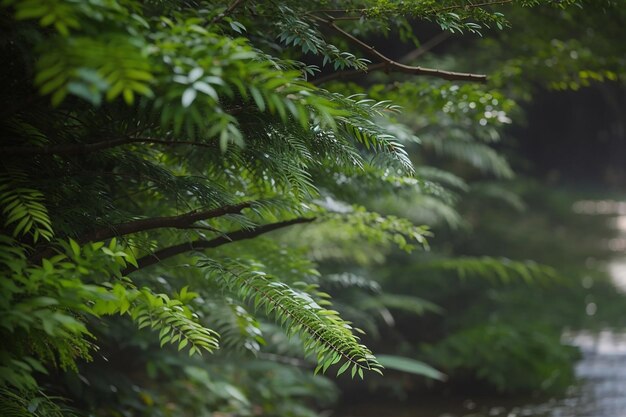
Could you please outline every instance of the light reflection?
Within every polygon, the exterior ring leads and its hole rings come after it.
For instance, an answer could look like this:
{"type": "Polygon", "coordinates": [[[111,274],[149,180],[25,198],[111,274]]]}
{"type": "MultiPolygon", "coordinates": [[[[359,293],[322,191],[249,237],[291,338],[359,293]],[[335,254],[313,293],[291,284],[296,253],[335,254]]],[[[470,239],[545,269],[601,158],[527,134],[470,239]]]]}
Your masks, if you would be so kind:
{"type": "Polygon", "coordinates": [[[589,289],[593,286],[594,282],[593,278],[590,276],[586,276],[584,277],[583,278],[581,284],[585,289],[589,289]]]}
{"type": "Polygon", "coordinates": [[[612,251],[617,252],[626,251],[626,238],[615,238],[607,241],[607,247],[612,251]]]}
{"type": "Polygon", "coordinates": [[[604,215],[615,215],[626,216],[626,201],[602,200],[581,200],[574,203],[572,207],[573,211],[580,214],[590,214],[595,215],[599,214],[604,215]]]}
{"type": "Polygon", "coordinates": [[[611,278],[614,284],[620,292],[626,293],[626,260],[614,260],[608,264],[608,271],[611,278]]]}
{"type": "Polygon", "coordinates": [[[618,230],[622,232],[626,232],[626,215],[621,215],[615,218],[615,226],[618,230]]]}
{"type": "Polygon", "coordinates": [[[597,310],[597,306],[596,303],[592,302],[591,302],[586,305],[586,313],[588,316],[592,316],[596,314],[597,310]]]}

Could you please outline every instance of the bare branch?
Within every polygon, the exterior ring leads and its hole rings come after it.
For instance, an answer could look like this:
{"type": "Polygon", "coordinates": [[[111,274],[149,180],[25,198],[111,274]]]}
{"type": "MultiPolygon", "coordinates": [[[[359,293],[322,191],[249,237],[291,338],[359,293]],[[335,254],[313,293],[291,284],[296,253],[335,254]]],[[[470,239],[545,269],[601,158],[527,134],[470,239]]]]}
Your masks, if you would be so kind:
{"type": "MultiPolygon", "coordinates": [[[[355,70],[337,71],[323,77],[318,78],[311,81],[310,82],[316,86],[335,79],[349,79],[361,75],[365,75],[374,71],[383,70],[387,67],[386,63],[369,64],[365,70],[355,70]]],[[[430,39],[423,44],[418,48],[401,58],[399,62],[409,62],[417,58],[443,42],[451,36],[451,32],[441,32],[441,33],[430,39]]]]}
{"type": "Polygon", "coordinates": [[[467,73],[462,73],[407,65],[397,62],[389,58],[371,46],[349,33],[345,31],[330,20],[324,19],[317,16],[312,16],[317,20],[327,25],[349,41],[359,46],[373,57],[383,61],[385,70],[390,71],[406,73],[416,75],[423,75],[432,76],[448,80],[470,81],[479,82],[486,82],[487,78],[486,75],[467,73]]]}
{"type": "Polygon", "coordinates": [[[275,230],[293,225],[313,222],[316,218],[295,218],[295,219],[269,224],[246,230],[239,230],[211,240],[199,240],[187,242],[161,249],[151,254],[145,256],[137,260],[138,267],[130,266],[121,272],[122,274],[127,275],[138,270],[158,263],[166,259],[186,252],[213,248],[233,242],[254,238],[258,236],[275,230]]]}

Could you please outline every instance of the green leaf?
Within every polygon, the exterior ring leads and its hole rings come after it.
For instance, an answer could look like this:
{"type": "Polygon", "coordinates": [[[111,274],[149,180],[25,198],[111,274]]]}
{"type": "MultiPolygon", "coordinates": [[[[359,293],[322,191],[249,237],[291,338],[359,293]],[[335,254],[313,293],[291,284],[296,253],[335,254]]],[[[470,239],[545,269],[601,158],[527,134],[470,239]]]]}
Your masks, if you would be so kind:
{"type": "Polygon", "coordinates": [[[422,362],[409,358],[392,355],[377,355],[377,360],[386,368],[422,376],[442,381],[446,379],[446,375],[432,367],[422,362]]]}
{"type": "Polygon", "coordinates": [[[70,238],[69,241],[72,251],[73,252],[75,256],[80,256],[80,247],[77,242],[70,238]]]}
{"type": "Polygon", "coordinates": [[[197,95],[197,91],[194,88],[190,87],[185,90],[182,97],[181,102],[184,108],[185,107],[189,107],[194,101],[197,95]]]}
{"type": "Polygon", "coordinates": [[[346,361],[339,369],[337,373],[337,376],[339,376],[343,373],[349,368],[351,363],[350,361],[346,361]]]}

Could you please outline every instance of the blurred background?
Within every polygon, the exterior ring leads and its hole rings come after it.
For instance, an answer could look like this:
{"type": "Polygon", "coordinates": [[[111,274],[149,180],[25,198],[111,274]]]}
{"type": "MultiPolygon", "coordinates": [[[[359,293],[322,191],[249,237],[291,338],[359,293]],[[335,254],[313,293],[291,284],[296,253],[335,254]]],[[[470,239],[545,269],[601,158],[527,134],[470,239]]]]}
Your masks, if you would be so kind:
{"type": "MultiPolygon", "coordinates": [[[[425,108],[411,92],[422,98],[423,89],[410,90],[397,81],[398,101],[412,110],[404,122],[415,127],[420,140],[419,163],[439,168],[464,179],[461,185],[450,178],[447,184],[461,197],[447,207],[391,199],[369,201],[374,207],[430,224],[434,231],[430,252],[408,255],[393,251],[379,264],[366,266],[367,274],[376,277],[385,291],[424,298],[422,309],[390,299],[376,315],[369,334],[376,351],[418,358],[445,374],[440,381],[389,371],[385,379],[379,378],[356,385],[340,382],[341,397],[336,416],[594,416],[626,416],[626,346],[624,304],[626,273],[626,91],[623,80],[626,37],[624,7],[611,16],[592,6],[580,11],[557,12],[509,10],[513,30],[477,39],[437,38],[437,31],[419,25],[420,39],[432,39],[436,44],[418,60],[442,66],[454,62],[457,68],[490,68],[491,82],[502,95],[473,97],[463,86],[450,86],[447,95],[442,92],[436,127],[425,122],[433,108],[425,108]],[[470,148],[476,137],[497,142],[494,147],[516,173],[513,178],[478,148],[470,148]],[[530,277],[506,265],[507,260],[530,260],[554,269],[530,277]],[[438,137],[441,122],[454,132],[451,147],[441,143],[451,136],[438,137]]],[[[382,87],[368,87],[374,75],[359,82],[369,94],[382,87]]],[[[398,44],[391,39],[379,40],[386,48],[398,44]]],[[[411,56],[411,51],[399,50],[395,56],[411,56]]]]}

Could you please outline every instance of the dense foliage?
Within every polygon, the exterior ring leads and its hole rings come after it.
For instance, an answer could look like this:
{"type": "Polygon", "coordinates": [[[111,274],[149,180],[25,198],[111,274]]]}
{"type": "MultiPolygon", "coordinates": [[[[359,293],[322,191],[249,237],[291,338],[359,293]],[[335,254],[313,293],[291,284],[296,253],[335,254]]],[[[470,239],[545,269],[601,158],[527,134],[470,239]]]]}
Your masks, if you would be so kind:
{"type": "MultiPolygon", "coordinates": [[[[509,23],[497,7],[506,2],[561,11],[575,1],[444,1],[395,2],[376,0],[310,2],[294,1],[255,1],[5,0],[1,10],[2,86],[0,192],[1,227],[0,232],[1,293],[0,406],[11,415],[61,415],[75,412],[93,415],[315,415],[309,399],[328,405],[334,398],[332,384],[313,373],[381,374],[382,365],[438,379],[445,376],[416,359],[392,355],[376,358],[357,336],[365,330],[374,336],[395,321],[391,311],[414,315],[442,310],[399,285],[382,288],[371,272],[397,249],[407,252],[429,248],[432,227],[463,228],[467,223],[458,205],[461,195],[500,199],[519,207],[517,195],[484,178],[508,179],[514,175],[509,163],[493,146],[517,105],[501,91],[501,72],[492,86],[459,59],[462,71],[443,70],[450,62],[433,60],[433,68],[410,65],[430,48],[427,43],[398,62],[371,45],[380,35],[421,45],[413,29],[418,21],[433,24],[442,31],[473,33],[505,28],[509,23]],[[356,85],[348,80],[366,73],[371,81],[356,85]],[[327,291],[343,294],[333,306],[327,291]]],[[[483,253],[463,257],[436,245],[430,255],[410,258],[419,269],[534,281],[554,277],[554,270],[526,260],[517,262],[483,253]]],[[[618,78],[621,61],[593,62],[593,78],[618,78]]],[[[429,357],[453,366],[457,351],[451,338],[429,357]]],[[[477,344],[491,343],[492,332],[478,332],[477,344]]],[[[461,332],[462,344],[475,336],[461,332]]]]}

